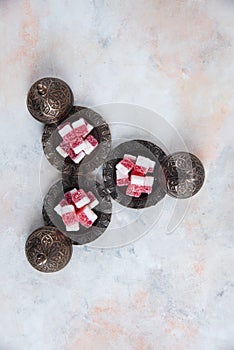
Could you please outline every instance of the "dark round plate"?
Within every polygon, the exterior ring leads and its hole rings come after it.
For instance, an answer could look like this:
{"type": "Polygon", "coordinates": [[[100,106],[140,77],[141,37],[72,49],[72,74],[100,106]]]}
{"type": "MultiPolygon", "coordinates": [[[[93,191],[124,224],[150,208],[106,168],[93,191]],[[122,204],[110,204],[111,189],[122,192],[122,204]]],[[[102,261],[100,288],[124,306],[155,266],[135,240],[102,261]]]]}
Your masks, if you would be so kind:
{"type": "Polygon", "coordinates": [[[165,196],[165,192],[161,186],[158,180],[158,176],[159,170],[163,161],[166,157],[165,152],[159,147],[151,142],[143,140],[132,140],[121,144],[111,151],[107,162],[103,166],[103,172],[104,184],[109,193],[110,193],[111,197],[122,205],[130,208],[139,209],[148,207],[152,206],[156,204],[165,196]],[[130,154],[136,156],[140,155],[148,158],[155,161],[155,166],[154,173],[148,175],[153,175],[154,179],[153,190],[151,194],[143,194],[138,198],[133,197],[126,195],[126,186],[122,187],[116,186],[116,164],[123,158],[124,154],[130,154]]]}
{"type": "Polygon", "coordinates": [[[111,211],[112,207],[111,203],[111,199],[106,190],[106,189],[94,180],[93,181],[82,176],[77,181],[77,183],[66,182],[61,180],[56,183],[52,186],[47,194],[44,199],[43,207],[42,212],[44,220],[46,225],[51,225],[56,227],[68,237],[75,243],[80,245],[88,243],[96,239],[104,233],[110,223],[111,219],[111,211]],[[66,231],[66,229],[61,217],[54,211],[54,207],[64,198],[64,193],[74,188],[82,188],[85,192],[92,191],[94,195],[95,195],[99,202],[99,205],[93,209],[92,209],[98,217],[91,228],[86,228],[81,225],[79,231],[74,231],[70,232],[66,231]]]}
{"type": "Polygon", "coordinates": [[[78,106],[74,106],[66,119],[61,123],[54,125],[45,125],[42,137],[42,143],[44,152],[46,157],[51,164],[60,171],[67,173],[72,172],[78,174],[86,174],[94,170],[100,166],[106,159],[110,151],[111,145],[111,135],[109,127],[101,115],[90,109],[78,106]],[[82,117],[95,127],[94,128],[89,135],[92,135],[98,140],[99,144],[97,148],[89,155],[86,155],[82,161],[78,164],[73,162],[70,157],[63,158],[56,150],[56,148],[62,140],[61,136],[59,135],[57,127],[61,124],[68,121],[72,123],[82,117]]]}

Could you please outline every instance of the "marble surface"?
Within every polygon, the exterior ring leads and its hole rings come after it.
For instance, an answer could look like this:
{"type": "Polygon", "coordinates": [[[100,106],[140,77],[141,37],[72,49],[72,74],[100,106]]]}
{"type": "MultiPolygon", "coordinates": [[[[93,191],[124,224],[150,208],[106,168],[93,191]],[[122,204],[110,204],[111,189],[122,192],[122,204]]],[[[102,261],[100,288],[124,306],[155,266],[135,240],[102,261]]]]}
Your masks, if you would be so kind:
{"type": "Polygon", "coordinates": [[[1,43],[0,60],[1,156],[0,170],[1,220],[0,277],[2,282],[0,290],[0,350],[44,349],[49,350],[202,350],[234,350],[234,294],[233,175],[233,124],[234,32],[233,28],[234,2],[230,0],[177,0],[125,0],[59,0],[17,0],[0,0],[0,23],[1,43]],[[43,157],[40,140],[43,126],[28,115],[25,103],[26,94],[31,84],[40,77],[49,75],[62,78],[73,88],[76,103],[89,106],[118,102],[139,105],[157,112],[178,131],[189,149],[203,161],[206,171],[206,182],[201,192],[192,199],[185,216],[173,234],[164,234],[165,221],[134,243],[122,248],[102,249],[87,247],[75,247],[71,263],[61,272],[51,275],[42,274],[31,268],[24,255],[24,244],[30,232],[42,224],[40,170],[43,157]]]}

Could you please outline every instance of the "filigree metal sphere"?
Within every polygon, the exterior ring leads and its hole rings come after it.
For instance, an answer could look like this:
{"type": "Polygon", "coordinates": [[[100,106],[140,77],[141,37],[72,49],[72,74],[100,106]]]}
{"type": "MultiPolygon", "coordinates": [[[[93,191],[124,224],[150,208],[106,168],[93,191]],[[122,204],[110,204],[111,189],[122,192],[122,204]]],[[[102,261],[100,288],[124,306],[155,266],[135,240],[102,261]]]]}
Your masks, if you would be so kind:
{"type": "Polygon", "coordinates": [[[57,228],[49,226],[44,226],[34,231],[28,238],[26,242],[25,249],[26,255],[29,262],[34,268],[42,272],[46,272],[46,273],[59,271],[67,265],[71,258],[72,254],[72,244],[69,238],[63,235],[57,228]]]}
{"type": "Polygon", "coordinates": [[[162,167],[163,171],[162,173],[161,180],[164,185],[165,191],[171,196],[177,198],[188,198],[194,195],[199,191],[203,184],[205,177],[205,173],[204,168],[200,160],[194,155],[190,153],[186,152],[176,152],[168,156],[167,156],[163,163],[162,167]]]}
{"type": "Polygon", "coordinates": [[[47,77],[39,80],[34,83],[31,87],[28,93],[27,100],[27,106],[29,111],[34,118],[43,123],[50,124],[56,123],[64,119],[71,109],[73,105],[73,94],[69,86],[63,81],[57,78],[47,77]]]}

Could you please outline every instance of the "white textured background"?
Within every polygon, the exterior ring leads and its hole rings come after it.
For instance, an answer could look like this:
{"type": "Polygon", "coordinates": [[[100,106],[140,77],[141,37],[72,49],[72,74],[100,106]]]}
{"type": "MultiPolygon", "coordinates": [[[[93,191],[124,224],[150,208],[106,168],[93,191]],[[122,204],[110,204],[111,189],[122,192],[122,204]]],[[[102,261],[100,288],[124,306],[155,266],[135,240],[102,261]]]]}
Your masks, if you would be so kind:
{"type": "Polygon", "coordinates": [[[234,272],[233,193],[234,185],[233,176],[234,54],[234,0],[134,0],[47,0],[0,0],[0,28],[1,40],[0,61],[1,155],[0,159],[1,233],[0,258],[0,350],[126,350],[234,350],[234,272]],[[24,257],[24,244],[30,232],[42,224],[39,179],[39,170],[42,153],[40,141],[43,126],[30,117],[25,106],[26,94],[31,84],[40,77],[48,75],[59,77],[67,81],[74,91],[76,103],[89,106],[112,102],[122,102],[138,104],[156,111],[175,127],[184,139],[190,151],[199,156],[205,165],[207,176],[206,183],[201,192],[192,199],[190,210],[174,234],[167,235],[153,231],[132,245],[121,249],[101,250],[84,247],[74,249],[73,257],[69,265],[59,273],[51,275],[41,274],[31,268],[24,257]]]}

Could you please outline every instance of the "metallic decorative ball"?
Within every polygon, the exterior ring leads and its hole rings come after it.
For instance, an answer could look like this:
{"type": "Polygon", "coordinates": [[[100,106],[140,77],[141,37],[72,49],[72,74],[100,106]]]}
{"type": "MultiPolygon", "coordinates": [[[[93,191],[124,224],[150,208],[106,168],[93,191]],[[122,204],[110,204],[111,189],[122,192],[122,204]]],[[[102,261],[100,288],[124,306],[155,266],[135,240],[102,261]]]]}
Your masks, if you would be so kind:
{"type": "Polygon", "coordinates": [[[194,195],[199,191],[202,186],[204,182],[205,177],[205,173],[204,168],[200,160],[194,155],[190,153],[186,152],[175,152],[175,153],[168,155],[165,159],[162,165],[162,173],[160,179],[164,186],[165,190],[170,196],[183,199],[188,198],[194,195]]]}
{"type": "Polygon", "coordinates": [[[53,272],[59,271],[67,265],[71,258],[72,254],[72,245],[71,240],[62,234],[57,228],[49,226],[44,226],[34,231],[28,238],[26,242],[25,249],[26,255],[29,262],[33,267],[39,271],[48,273],[53,272]]]}
{"type": "Polygon", "coordinates": [[[31,87],[28,93],[27,98],[27,106],[29,111],[34,118],[43,123],[50,124],[56,123],[63,120],[67,115],[70,111],[73,105],[73,94],[69,86],[63,81],[57,78],[47,77],[39,80],[34,83],[31,87]]]}

